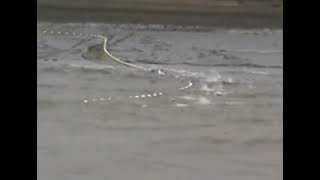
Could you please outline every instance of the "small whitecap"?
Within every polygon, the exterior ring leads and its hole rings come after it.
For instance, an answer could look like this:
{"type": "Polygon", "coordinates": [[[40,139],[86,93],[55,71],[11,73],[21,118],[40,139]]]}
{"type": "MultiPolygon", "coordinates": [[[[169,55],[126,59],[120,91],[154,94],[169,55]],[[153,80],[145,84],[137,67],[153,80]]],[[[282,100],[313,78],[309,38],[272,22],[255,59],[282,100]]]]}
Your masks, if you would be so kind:
{"type": "Polygon", "coordinates": [[[227,82],[229,83],[233,83],[235,81],[233,79],[229,77],[228,79],[227,77],[227,82]]]}
{"type": "Polygon", "coordinates": [[[176,107],[187,107],[188,105],[189,104],[176,103],[176,105],[175,103],[176,107]]]}
{"type": "Polygon", "coordinates": [[[205,84],[201,86],[200,90],[210,92],[210,91],[214,91],[217,89],[213,88],[209,88],[207,84],[205,84]]]}
{"type": "Polygon", "coordinates": [[[211,103],[210,100],[205,97],[199,97],[198,99],[198,103],[202,105],[207,105],[211,103]]]}
{"type": "Polygon", "coordinates": [[[225,104],[230,105],[239,105],[244,104],[244,102],[238,101],[227,101],[229,102],[225,102],[225,104]]]}
{"type": "Polygon", "coordinates": [[[180,98],[182,99],[194,101],[195,100],[197,100],[197,98],[190,96],[181,96],[180,98]]]}
{"type": "Polygon", "coordinates": [[[165,75],[165,73],[159,69],[158,72],[159,75],[165,75]]]}
{"type": "Polygon", "coordinates": [[[256,87],[250,84],[248,87],[250,89],[255,89],[256,87]]]}

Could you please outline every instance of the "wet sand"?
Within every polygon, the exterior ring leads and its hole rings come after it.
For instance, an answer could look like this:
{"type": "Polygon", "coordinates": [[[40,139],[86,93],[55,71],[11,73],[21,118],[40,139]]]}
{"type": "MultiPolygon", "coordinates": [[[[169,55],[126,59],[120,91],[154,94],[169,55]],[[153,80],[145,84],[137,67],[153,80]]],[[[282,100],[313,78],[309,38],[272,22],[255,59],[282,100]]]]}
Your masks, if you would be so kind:
{"type": "Polygon", "coordinates": [[[93,179],[160,179],[176,180],[181,179],[276,180],[282,179],[282,160],[283,138],[282,134],[283,78],[282,42],[283,33],[281,29],[227,29],[221,28],[123,24],[81,23],[38,23],[38,55],[37,60],[38,86],[38,153],[38,179],[93,179]],[[114,55],[134,64],[147,67],[161,68],[167,74],[160,76],[155,72],[147,72],[129,68],[113,62],[102,53],[102,39],[84,37],[78,33],[102,34],[109,38],[109,51],[114,55]],[[193,83],[192,87],[179,91],[178,89],[187,85],[189,81],[193,83]]]}

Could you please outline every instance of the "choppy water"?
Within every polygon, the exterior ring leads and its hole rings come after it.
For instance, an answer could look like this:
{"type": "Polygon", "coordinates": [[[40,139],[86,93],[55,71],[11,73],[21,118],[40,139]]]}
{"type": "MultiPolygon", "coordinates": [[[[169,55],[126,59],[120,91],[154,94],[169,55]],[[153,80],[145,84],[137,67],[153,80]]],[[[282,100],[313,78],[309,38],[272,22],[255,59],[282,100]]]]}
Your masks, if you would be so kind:
{"type": "Polygon", "coordinates": [[[283,34],[282,30],[245,30],[149,25],[75,24],[52,24],[38,23],[38,30],[38,153],[38,179],[247,179],[282,179],[282,148],[283,62],[282,58],[283,34]],[[109,38],[108,48],[112,54],[134,64],[162,69],[165,75],[133,69],[113,62],[102,53],[102,40],[71,34],[88,33],[102,34],[109,38]],[[66,36],[63,32],[69,32],[66,36]]]}

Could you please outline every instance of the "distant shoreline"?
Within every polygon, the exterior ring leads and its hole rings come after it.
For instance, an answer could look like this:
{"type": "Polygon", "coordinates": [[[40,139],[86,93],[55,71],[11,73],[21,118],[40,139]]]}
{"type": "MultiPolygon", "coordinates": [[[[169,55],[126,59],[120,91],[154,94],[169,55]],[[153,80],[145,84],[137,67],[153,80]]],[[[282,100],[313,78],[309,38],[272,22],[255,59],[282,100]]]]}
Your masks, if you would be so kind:
{"type": "Polygon", "coordinates": [[[81,4],[71,5],[67,3],[44,3],[39,0],[37,6],[37,20],[44,22],[92,22],[115,23],[130,23],[153,24],[191,25],[225,27],[254,28],[282,28],[283,26],[282,7],[274,7],[269,4],[268,6],[264,4],[252,6],[169,6],[157,6],[157,5],[145,7],[140,5],[136,6],[131,4],[109,5],[89,4],[81,4]]]}

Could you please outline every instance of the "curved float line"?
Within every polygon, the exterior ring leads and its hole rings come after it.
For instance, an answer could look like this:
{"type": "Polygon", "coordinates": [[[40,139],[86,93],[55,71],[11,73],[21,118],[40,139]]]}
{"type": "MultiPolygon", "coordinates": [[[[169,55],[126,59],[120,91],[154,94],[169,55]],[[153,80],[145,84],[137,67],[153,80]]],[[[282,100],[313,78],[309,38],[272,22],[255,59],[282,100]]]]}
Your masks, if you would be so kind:
{"type": "Polygon", "coordinates": [[[125,62],[114,56],[110,53],[108,51],[106,47],[107,45],[107,38],[105,36],[99,35],[92,35],[95,37],[102,38],[104,40],[103,49],[106,54],[112,59],[117,62],[124,65],[138,69],[146,71],[150,71],[153,69],[147,68],[140,66],[125,62]]]}
{"type": "Polygon", "coordinates": [[[177,90],[181,91],[179,90],[184,90],[189,88],[193,85],[191,81],[189,81],[188,85],[180,88],[177,90]]]}
{"type": "MultiPolygon", "coordinates": [[[[105,36],[99,35],[92,35],[95,37],[102,38],[104,40],[103,49],[106,54],[115,61],[124,65],[138,69],[140,69],[146,71],[152,71],[152,69],[151,68],[147,68],[140,66],[125,62],[116,57],[115,57],[110,53],[108,51],[106,47],[107,43],[107,38],[105,36]]],[[[188,85],[180,88],[178,89],[179,91],[184,90],[189,88],[193,85],[191,81],[189,81],[188,85]]],[[[165,73],[163,73],[159,68],[158,70],[158,74],[161,75],[165,75],[165,73]]],[[[177,70],[166,69],[169,70],[170,70],[174,72],[177,72],[177,70]]]]}

